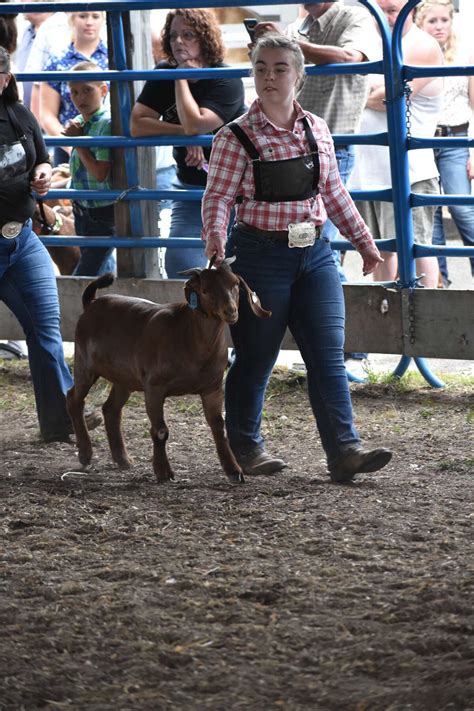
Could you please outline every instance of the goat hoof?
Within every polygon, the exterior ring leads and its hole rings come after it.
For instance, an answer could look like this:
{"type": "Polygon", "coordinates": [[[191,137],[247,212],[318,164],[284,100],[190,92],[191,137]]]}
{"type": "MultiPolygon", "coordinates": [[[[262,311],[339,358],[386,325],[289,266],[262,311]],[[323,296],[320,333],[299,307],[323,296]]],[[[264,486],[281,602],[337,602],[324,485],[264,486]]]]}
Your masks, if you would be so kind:
{"type": "Polygon", "coordinates": [[[234,485],[244,484],[245,480],[244,475],[242,471],[234,471],[229,474],[227,474],[228,480],[234,485]]]}
{"type": "Polygon", "coordinates": [[[82,466],[86,468],[90,465],[92,458],[92,452],[88,453],[79,452],[78,455],[79,461],[82,466]]]}
{"type": "Polygon", "coordinates": [[[122,459],[118,460],[114,460],[120,470],[128,470],[132,468],[133,464],[132,460],[122,459]]]}
{"type": "Polygon", "coordinates": [[[170,471],[163,474],[156,472],[156,477],[158,485],[159,484],[163,484],[168,482],[169,481],[173,481],[175,480],[174,471],[170,471]]]}

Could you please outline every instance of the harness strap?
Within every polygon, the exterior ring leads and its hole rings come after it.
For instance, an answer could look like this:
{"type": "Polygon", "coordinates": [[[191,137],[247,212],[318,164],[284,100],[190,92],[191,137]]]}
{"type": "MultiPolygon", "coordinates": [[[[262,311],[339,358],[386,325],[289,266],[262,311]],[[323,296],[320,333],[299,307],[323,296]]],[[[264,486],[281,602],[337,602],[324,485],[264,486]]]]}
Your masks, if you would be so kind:
{"type": "Polygon", "coordinates": [[[249,155],[252,160],[261,160],[260,155],[256,148],[240,125],[234,122],[230,122],[228,126],[242,145],[249,155]]]}
{"type": "MultiPolygon", "coordinates": [[[[312,189],[318,192],[318,186],[320,175],[320,168],[318,147],[306,115],[302,119],[306,137],[312,153],[314,157],[313,162],[313,178],[312,189]]],[[[238,123],[231,122],[227,125],[234,134],[253,161],[261,161],[261,157],[259,152],[246,133],[238,123]]],[[[239,204],[243,202],[243,196],[238,196],[235,203],[239,204]]]]}

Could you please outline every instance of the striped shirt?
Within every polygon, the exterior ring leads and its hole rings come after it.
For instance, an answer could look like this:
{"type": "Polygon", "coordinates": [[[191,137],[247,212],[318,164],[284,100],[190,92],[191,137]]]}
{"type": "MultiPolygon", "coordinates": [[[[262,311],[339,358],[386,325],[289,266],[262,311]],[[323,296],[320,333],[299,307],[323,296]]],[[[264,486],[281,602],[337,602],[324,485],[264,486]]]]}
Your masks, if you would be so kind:
{"type": "MultiPolygon", "coordinates": [[[[87,171],[78,154],[76,148],[72,149],[70,161],[71,183],[71,189],[82,190],[111,190],[111,181],[109,177],[103,182],[98,181],[94,176],[87,171]]],[[[74,119],[83,126],[83,135],[92,136],[106,136],[111,135],[111,120],[110,115],[105,107],[101,107],[86,123],[81,114],[74,119]]],[[[97,161],[111,161],[111,149],[104,147],[90,147],[89,149],[97,161]]],[[[85,207],[103,207],[110,204],[113,204],[113,200],[102,201],[96,200],[89,200],[87,201],[77,201],[85,207]]]]}
{"type": "Polygon", "coordinates": [[[289,223],[310,221],[319,227],[329,217],[343,234],[357,249],[373,242],[369,230],[359,214],[339,175],[332,139],[326,123],[320,118],[304,110],[295,102],[297,116],[293,131],[274,126],[264,114],[258,99],[251,106],[249,112],[236,120],[246,133],[264,161],[271,161],[291,159],[310,153],[302,119],[307,116],[318,146],[320,164],[319,193],[316,197],[305,200],[286,202],[259,202],[254,200],[255,186],[251,159],[241,144],[229,128],[225,126],[214,137],[207,184],[202,203],[203,230],[202,237],[206,241],[210,238],[225,241],[230,212],[238,196],[243,196],[243,202],[235,206],[237,219],[258,229],[276,231],[286,230],[289,223]]]}

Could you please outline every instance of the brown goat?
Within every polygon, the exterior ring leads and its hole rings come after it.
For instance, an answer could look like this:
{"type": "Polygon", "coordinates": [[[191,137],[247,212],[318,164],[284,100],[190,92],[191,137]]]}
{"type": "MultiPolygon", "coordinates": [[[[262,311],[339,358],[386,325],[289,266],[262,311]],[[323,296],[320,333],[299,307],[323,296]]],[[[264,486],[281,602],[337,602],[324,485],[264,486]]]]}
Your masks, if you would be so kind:
{"type": "Polygon", "coordinates": [[[200,394],[206,419],[212,431],[221,464],[230,481],[236,483],[243,481],[243,473],[230,448],[225,431],[222,410],[223,401],[222,382],[227,360],[225,324],[233,324],[238,320],[239,290],[243,286],[253,313],[262,318],[268,318],[272,314],[262,308],[257,297],[241,277],[234,274],[228,266],[234,257],[216,268],[191,269],[181,274],[189,277],[184,286],[187,302],[160,305],[143,299],[114,295],[95,298],[97,289],[112,285],[113,276],[107,273],[94,280],[83,292],[84,311],[77,323],[75,342],[74,386],[67,394],[67,407],[74,426],[81,465],[88,466],[92,457],[92,446],[84,418],[84,400],[93,384],[101,376],[113,384],[103,408],[104,420],[112,457],[120,468],[130,468],[131,461],[126,450],[121,429],[121,412],[132,391],[144,391],[146,408],[151,422],[151,435],[154,449],[153,466],[158,483],[175,478],[166,453],[166,443],[169,433],[164,417],[165,397],[200,394]]]}
{"type": "MultiPolygon", "coordinates": [[[[58,235],[71,236],[76,234],[74,220],[73,216],[68,216],[62,205],[56,205],[53,207],[49,204],[43,201],[36,205],[32,219],[33,223],[32,228],[37,235],[58,235]]],[[[47,249],[58,268],[61,275],[71,275],[80,258],[80,248],[77,246],[69,246],[47,247],[47,249]]]]}

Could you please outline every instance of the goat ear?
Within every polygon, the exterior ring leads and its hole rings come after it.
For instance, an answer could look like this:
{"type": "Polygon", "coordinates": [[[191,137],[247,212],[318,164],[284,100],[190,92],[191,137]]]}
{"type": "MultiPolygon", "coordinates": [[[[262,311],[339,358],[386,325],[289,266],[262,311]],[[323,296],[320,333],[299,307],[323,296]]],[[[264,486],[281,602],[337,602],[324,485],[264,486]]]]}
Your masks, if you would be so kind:
{"type": "Polygon", "coordinates": [[[191,277],[197,275],[198,275],[202,272],[202,268],[194,267],[196,268],[192,268],[182,271],[178,272],[179,275],[187,277],[187,276],[191,277]]]}
{"type": "Polygon", "coordinates": [[[198,307],[199,303],[200,285],[200,270],[191,269],[186,272],[191,272],[192,276],[185,282],[184,287],[185,298],[189,306],[194,309],[198,307]]]}
{"type": "Polygon", "coordinates": [[[242,288],[246,291],[248,302],[252,310],[255,315],[261,318],[271,318],[272,312],[264,309],[261,305],[259,298],[255,292],[251,290],[249,286],[241,276],[238,276],[242,288]]]}
{"type": "Polygon", "coordinates": [[[235,255],[224,259],[224,260],[222,264],[228,267],[236,261],[237,257],[235,255]]]}

